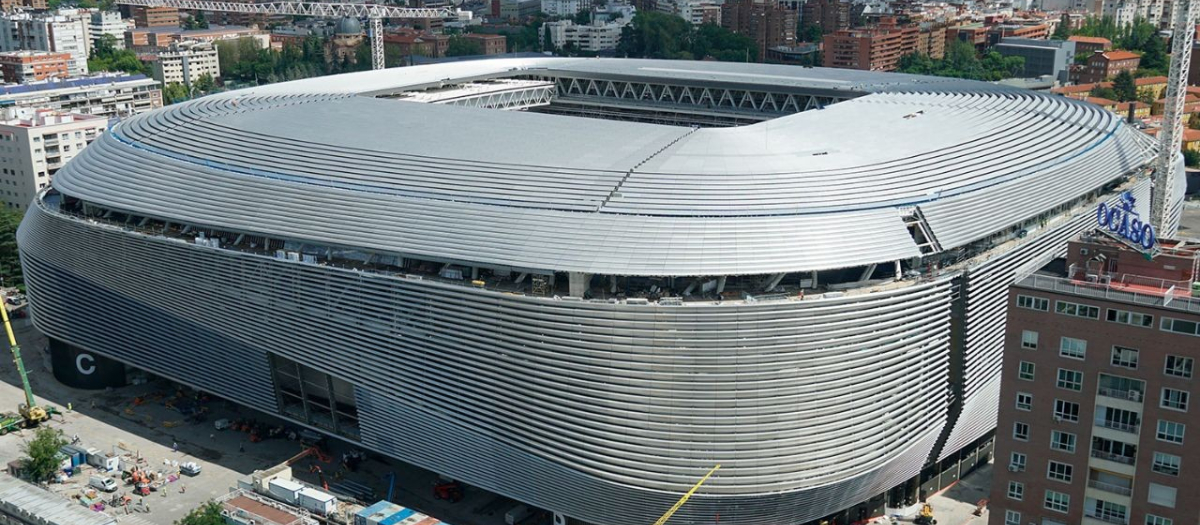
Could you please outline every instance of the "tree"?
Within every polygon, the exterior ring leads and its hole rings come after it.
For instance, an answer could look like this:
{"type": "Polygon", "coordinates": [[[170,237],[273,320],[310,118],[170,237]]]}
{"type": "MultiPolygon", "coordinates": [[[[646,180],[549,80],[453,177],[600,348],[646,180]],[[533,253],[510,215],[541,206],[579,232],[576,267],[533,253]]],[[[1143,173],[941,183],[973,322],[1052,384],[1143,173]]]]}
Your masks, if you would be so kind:
{"type": "Polygon", "coordinates": [[[1113,88],[1099,86],[1092,89],[1089,93],[1090,97],[1102,98],[1112,100],[1116,100],[1120,97],[1113,88]]]}
{"type": "Polygon", "coordinates": [[[196,96],[207,94],[213,92],[216,88],[216,84],[214,79],[211,74],[205,73],[196,79],[193,83],[193,91],[198,95],[196,96]]]}
{"type": "Polygon", "coordinates": [[[16,235],[17,229],[22,218],[22,214],[18,211],[0,206],[0,276],[5,286],[24,286],[23,277],[17,250],[16,235]]]}
{"type": "Polygon", "coordinates": [[[1136,100],[1138,96],[1135,80],[1132,74],[1128,71],[1122,71],[1113,78],[1113,90],[1117,96],[1116,100],[1123,102],[1136,100]]]}
{"type": "Polygon", "coordinates": [[[221,514],[222,509],[221,505],[213,501],[209,501],[194,509],[188,514],[179,520],[175,522],[175,525],[225,525],[226,521],[221,514]]]}
{"type": "Polygon", "coordinates": [[[816,43],[821,42],[823,37],[823,30],[821,26],[817,24],[802,24],[802,25],[796,36],[802,41],[816,43]]]}
{"type": "Polygon", "coordinates": [[[1017,76],[1024,70],[1024,59],[1020,57],[1006,57],[995,52],[988,53],[981,60],[976,54],[975,47],[969,43],[956,41],[947,48],[944,60],[935,60],[923,54],[915,53],[902,57],[899,66],[899,72],[992,81],[1017,76]]]}
{"type": "Polygon", "coordinates": [[[445,55],[449,57],[483,55],[483,50],[482,46],[479,41],[467,38],[459,35],[449,37],[448,46],[445,55]]]}
{"type": "Polygon", "coordinates": [[[703,24],[697,27],[677,16],[651,11],[641,11],[636,14],[631,22],[624,27],[616,53],[629,57],[679,59],[702,59],[711,58],[721,61],[757,61],[758,49],[753,40],[744,35],[740,35],[714,24],[703,24]]]}
{"type": "Polygon", "coordinates": [[[165,85],[162,91],[163,100],[168,104],[172,104],[182,102],[189,99],[189,94],[187,88],[182,84],[177,82],[173,82],[165,85]]]}
{"type": "Polygon", "coordinates": [[[1069,28],[1069,18],[1065,13],[1056,26],[1051,38],[1057,40],[1066,40],[1071,36],[1069,28]]]}
{"type": "Polygon", "coordinates": [[[1183,152],[1186,167],[1200,167],[1200,152],[1188,149],[1184,149],[1183,152]]]}
{"type": "Polygon", "coordinates": [[[1144,103],[1148,105],[1153,105],[1156,101],[1155,94],[1152,89],[1147,88],[1145,89],[1138,90],[1137,95],[1137,101],[1144,103]]]}
{"type": "Polygon", "coordinates": [[[35,482],[49,481],[58,471],[61,463],[60,454],[60,449],[68,443],[60,430],[47,427],[42,427],[37,429],[33,438],[22,445],[22,450],[26,456],[22,461],[27,478],[35,482]]]}
{"type": "Polygon", "coordinates": [[[89,71],[118,71],[132,73],[149,74],[149,67],[140,60],[134,51],[117,48],[117,40],[113,35],[105,34],[96,43],[88,60],[89,71]]]}

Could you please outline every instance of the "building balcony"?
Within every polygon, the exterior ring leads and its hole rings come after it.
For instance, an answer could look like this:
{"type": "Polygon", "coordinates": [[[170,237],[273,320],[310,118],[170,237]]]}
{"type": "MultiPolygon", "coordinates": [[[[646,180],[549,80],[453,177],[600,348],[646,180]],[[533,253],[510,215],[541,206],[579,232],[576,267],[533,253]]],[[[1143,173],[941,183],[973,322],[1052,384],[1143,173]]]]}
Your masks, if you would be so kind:
{"type": "Polygon", "coordinates": [[[1134,465],[1135,461],[1135,457],[1114,454],[1094,449],[1090,451],[1092,457],[1129,465],[1134,465]]]}
{"type": "Polygon", "coordinates": [[[1127,516],[1123,516],[1111,514],[1112,513],[1099,512],[1094,509],[1089,509],[1084,512],[1086,517],[1117,525],[1128,525],[1128,520],[1127,516]]]}
{"type": "Polygon", "coordinates": [[[1099,387],[1098,392],[1099,395],[1112,398],[1131,401],[1140,403],[1144,397],[1144,393],[1138,390],[1118,389],[1115,388],[1099,387]]]}
{"type": "Polygon", "coordinates": [[[1132,495],[1132,490],[1130,488],[1103,482],[1096,480],[1088,480],[1088,487],[1128,497],[1132,495]]]}
{"type": "Polygon", "coordinates": [[[1138,434],[1138,425],[1134,425],[1108,420],[1101,420],[1096,422],[1096,425],[1102,427],[1116,430],[1133,434],[1138,434]]]}

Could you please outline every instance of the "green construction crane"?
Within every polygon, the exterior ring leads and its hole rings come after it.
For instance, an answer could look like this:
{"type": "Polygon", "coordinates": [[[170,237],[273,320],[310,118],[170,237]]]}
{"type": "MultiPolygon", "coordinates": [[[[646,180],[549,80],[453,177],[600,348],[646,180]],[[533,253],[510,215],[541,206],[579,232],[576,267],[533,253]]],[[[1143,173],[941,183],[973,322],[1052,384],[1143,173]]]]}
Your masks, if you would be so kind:
{"type": "Polygon", "coordinates": [[[0,317],[2,317],[13,357],[24,388],[25,403],[19,405],[18,410],[25,427],[34,427],[45,421],[49,420],[53,410],[37,406],[23,361],[20,352],[8,315],[6,306],[0,303],[0,317]]]}

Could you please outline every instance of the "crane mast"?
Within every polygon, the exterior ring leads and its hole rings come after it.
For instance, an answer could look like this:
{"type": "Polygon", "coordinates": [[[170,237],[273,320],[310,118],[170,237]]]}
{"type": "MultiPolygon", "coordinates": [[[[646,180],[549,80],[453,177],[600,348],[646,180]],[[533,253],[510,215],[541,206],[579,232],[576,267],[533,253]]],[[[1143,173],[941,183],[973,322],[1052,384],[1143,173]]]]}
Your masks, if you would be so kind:
{"type": "Polygon", "coordinates": [[[318,17],[333,18],[348,17],[369,19],[370,32],[368,36],[370,41],[373,69],[384,69],[383,19],[388,18],[433,19],[459,16],[460,11],[455,8],[410,8],[369,4],[286,1],[256,3],[204,0],[116,0],[120,4],[144,7],[170,7],[187,10],[318,17]]]}
{"type": "Polygon", "coordinates": [[[1180,154],[1184,128],[1183,113],[1187,89],[1188,73],[1195,34],[1195,9],[1194,0],[1175,0],[1172,7],[1172,47],[1162,132],[1160,136],[1160,147],[1154,170],[1151,203],[1151,222],[1159,236],[1166,237],[1174,234],[1169,216],[1169,199],[1176,180],[1181,174],[1177,173],[1175,158],[1180,154]]]}

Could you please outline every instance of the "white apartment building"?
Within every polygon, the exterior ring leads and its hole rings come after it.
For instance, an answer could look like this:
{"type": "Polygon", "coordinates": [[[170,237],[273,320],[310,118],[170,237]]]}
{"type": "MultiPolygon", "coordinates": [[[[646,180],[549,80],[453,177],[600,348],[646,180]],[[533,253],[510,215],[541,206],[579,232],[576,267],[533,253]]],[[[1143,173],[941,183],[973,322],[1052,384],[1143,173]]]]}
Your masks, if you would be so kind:
{"type": "Polygon", "coordinates": [[[19,12],[0,15],[0,51],[36,50],[69,53],[72,57],[70,67],[70,75],[86,75],[88,71],[87,60],[91,50],[90,29],[90,16],[84,11],[76,9],[65,9],[50,13],[41,13],[19,12]]]}
{"type": "Polygon", "coordinates": [[[115,40],[114,46],[119,49],[124,49],[125,45],[125,36],[128,30],[128,24],[117,11],[93,11],[90,15],[90,38],[94,47],[104,35],[111,35],[115,40]]]}
{"type": "Polygon", "coordinates": [[[163,107],[161,85],[156,81],[139,74],[131,75],[120,73],[105,73],[88,76],[59,80],[39,81],[17,86],[0,86],[0,99],[16,107],[52,110],[111,118],[121,118],[163,107]]]}
{"type": "Polygon", "coordinates": [[[1136,19],[1143,19],[1159,28],[1162,23],[1168,20],[1169,7],[1164,0],[1103,0],[1100,15],[1112,17],[1119,27],[1125,27],[1132,24],[1136,19]]]}
{"type": "Polygon", "coordinates": [[[187,41],[174,44],[166,51],[157,53],[153,62],[153,77],[164,84],[178,83],[189,85],[207,73],[214,79],[218,78],[220,74],[218,51],[212,43],[206,42],[187,41]]]}
{"type": "Polygon", "coordinates": [[[622,29],[628,21],[614,22],[604,22],[594,21],[590,24],[579,25],[570,20],[561,20],[545,23],[544,25],[550,36],[552,44],[557,48],[561,49],[570,46],[582,51],[597,52],[615,50],[620,40],[622,29]]]}
{"type": "Polygon", "coordinates": [[[8,107],[3,110],[0,126],[0,200],[6,208],[24,211],[37,193],[49,184],[55,172],[103,133],[107,124],[107,119],[93,116],[17,107],[8,107]]]}
{"type": "Polygon", "coordinates": [[[571,17],[580,12],[585,11],[590,9],[592,4],[590,0],[541,0],[541,11],[552,17],[571,17]]]}

